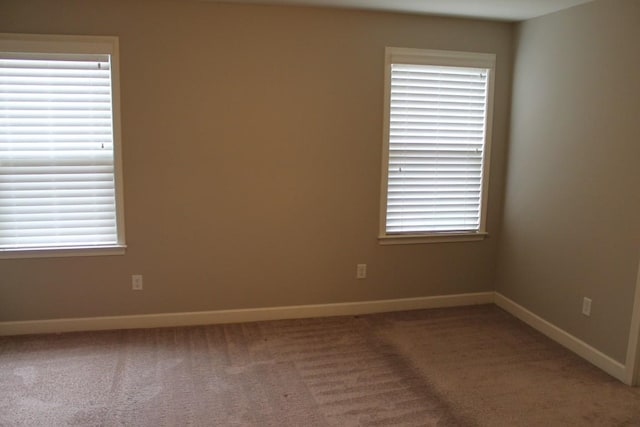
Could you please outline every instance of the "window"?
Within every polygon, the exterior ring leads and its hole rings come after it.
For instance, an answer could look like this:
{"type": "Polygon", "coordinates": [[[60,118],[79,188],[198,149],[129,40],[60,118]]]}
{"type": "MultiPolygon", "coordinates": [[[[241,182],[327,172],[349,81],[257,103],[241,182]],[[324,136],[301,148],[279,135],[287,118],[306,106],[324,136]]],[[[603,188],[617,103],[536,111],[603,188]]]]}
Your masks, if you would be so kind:
{"type": "Polygon", "coordinates": [[[487,234],[485,226],[491,127],[492,94],[495,63],[495,55],[457,52],[393,48],[386,48],[385,116],[380,233],[380,243],[417,243],[438,241],[479,240],[487,234]]]}
{"type": "Polygon", "coordinates": [[[116,37],[95,37],[0,34],[0,258],[17,257],[119,254],[124,252],[124,234],[120,145],[118,71],[118,41],[116,37]]]}

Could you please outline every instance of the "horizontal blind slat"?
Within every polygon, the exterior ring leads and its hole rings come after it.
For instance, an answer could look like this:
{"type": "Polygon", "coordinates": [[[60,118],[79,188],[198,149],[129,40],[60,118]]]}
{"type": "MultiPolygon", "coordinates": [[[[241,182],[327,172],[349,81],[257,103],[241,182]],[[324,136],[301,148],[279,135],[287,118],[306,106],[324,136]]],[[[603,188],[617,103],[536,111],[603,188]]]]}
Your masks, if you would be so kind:
{"type": "Polygon", "coordinates": [[[19,205],[2,205],[0,201],[0,214],[7,214],[24,216],[25,215],[36,215],[40,213],[49,215],[68,214],[72,215],[85,213],[93,215],[99,215],[102,213],[108,213],[113,214],[114,204],[107,198],[103,198],[101,201],[94,197],[93,203],[70,203],[64,204],[57,200],[55,204],[49,203],[38,203],[36,202],[28,204],[23,203],[19,205]]]}
{"type": "Polygon", "coordinates": [[[65,235],[74,234],[78,234],[78,231],[86,231],[96,235],[96,231],[112,230],[115,226],[115,218],[113,219],[102,219],[80,220],[76,219],[64,220],[63,219],[42,221],[27,221],[13,222],[12,227],[5,230],[0,230],[0,236],[9,236],[16,235],[17,232],[24,236],[30,236],[47,235],[48,232],[54,235],[60,234],[65,235]]]}

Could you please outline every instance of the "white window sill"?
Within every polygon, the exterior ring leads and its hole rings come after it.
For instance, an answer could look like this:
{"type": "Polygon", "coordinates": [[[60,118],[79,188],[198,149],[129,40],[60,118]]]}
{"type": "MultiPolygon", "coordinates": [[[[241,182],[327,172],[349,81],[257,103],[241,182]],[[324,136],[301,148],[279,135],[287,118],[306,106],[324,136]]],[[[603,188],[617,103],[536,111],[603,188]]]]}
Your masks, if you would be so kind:
{"type": "Polygon", "coordinates": [[[444,243],[459,242],[479,241],[488,237],[488,233],[484,232],[475,232],[461,233],[441,233],[419,234],[409,234],[383,235],[378,237],[379,244],[384,245],[415,244],[444,243]]]}
{"type": "Polygon", "coordinates": [[[0,249],[0,259],[42,258],[63,257],[98,256],[125,255],[126,245],[110,245],[108,246],[89,246],[71,247],[14,249],[0,249]]]}

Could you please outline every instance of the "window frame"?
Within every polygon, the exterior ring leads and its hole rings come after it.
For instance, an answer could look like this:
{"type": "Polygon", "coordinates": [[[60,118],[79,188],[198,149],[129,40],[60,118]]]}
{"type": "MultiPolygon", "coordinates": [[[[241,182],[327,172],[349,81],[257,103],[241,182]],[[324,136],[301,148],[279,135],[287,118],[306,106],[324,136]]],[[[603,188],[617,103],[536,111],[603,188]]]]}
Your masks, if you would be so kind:
{"type": "Polygon", "coordinates": [[[124,213],[124,188],[123,181],[120,102],[119,53],[119,40],[117,36],[52,35],[4,33],[0,33],[0,52],[52,53],[67,54],[110,54],[111,82],[111,95],[113,146],[113,173],[115,197],[116,235],[117,241],[112,244],[10,248],[0,249],[0,259],[62,257],[116,255],[123,255],[126,249],[124,213]]]}
{"type": "Polygon", "coordinates": [[[386,47],[385,52],[383,130],[381,188],[378,242],[383,245],[394,244],[412,244],[475,241],[483,240],[489,235],[486,229],[491,151],[496,54],[439,50],[386,47]],[[389,162],[390,127],[391,68],[392,63],[401,63],[405,64],[481,68],[488,68],[488,72],[484,144],[481,175],[480,219],[478,231],[437,231],[417,233],[388,233],[386,227],[389,162]]]}

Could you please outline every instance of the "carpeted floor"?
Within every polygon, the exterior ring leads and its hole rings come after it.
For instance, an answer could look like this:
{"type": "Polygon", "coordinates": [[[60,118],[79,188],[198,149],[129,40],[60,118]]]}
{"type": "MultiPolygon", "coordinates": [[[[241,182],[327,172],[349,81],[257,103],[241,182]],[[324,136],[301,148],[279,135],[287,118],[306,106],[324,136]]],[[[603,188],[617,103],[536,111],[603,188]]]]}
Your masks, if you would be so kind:
{"type": "Polygon", "coordinates": [[[640,389],[629,388],[543,336],[493,305],[416,311],[359,316],[175,328],[78,333],[0,338],[0,426],[455,426],[640,426],[640,389]]]}

